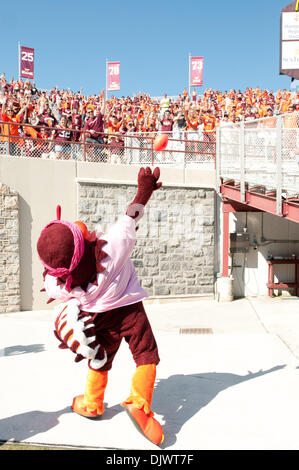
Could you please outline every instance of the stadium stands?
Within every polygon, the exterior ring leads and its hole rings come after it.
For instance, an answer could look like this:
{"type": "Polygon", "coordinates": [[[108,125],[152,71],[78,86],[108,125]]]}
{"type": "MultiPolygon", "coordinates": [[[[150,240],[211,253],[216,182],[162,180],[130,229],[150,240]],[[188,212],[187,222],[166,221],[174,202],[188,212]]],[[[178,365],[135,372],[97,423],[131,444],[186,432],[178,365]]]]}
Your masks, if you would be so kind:
{"type": "MultiPolygon", "coordinates": [[[[99,95],[86,96],[80,91],[60,90],[56,87],[48,91],[40,90],[28,80],[7,80],[3,73],[0,81],[1,125],[1,145],[7,144],[7,133],[12,136],[10,140],[10,148],[25,145],[20,139],[16,142],[17,126],[10,126],[9,123],[19,123],[18,130],[21,137],[28,137],[41,140],[34,143],[34,149],[27,149],[27,153],[34,150],[35,156],[45,155],[55,144],[56,154],[62,154],[70,150],[73,158],[81,145],[75,146],[73,142],[93,144],[93,150],[100,144],[99,155],[95,161],[110,161],[112,148],[114,156],[125,154],[121,147],[127,147],[126,141],[134,141],[135,136],[144,137],[143,144],[144,148],[148,147],[147,140],[149,136],[154,138],[157,132],[168,132],[173,139],[181,140],[183,131],[188,133],[186,149],[192,151],[198,148],[192,141],[202,141],[208,145],[214,143],[216,127],[225,123],[237,124],[241,121],[248,121],[272,115],[281,114],[299,109],[299,93],[280,89],[276,92],[254,88],[248,88],[243,92],[232,89],[224,92],[208,89],[201,95],[192,92],[190,97],[185,91],[176,97],[168,97],[165,93],[162,99],[152,97],[148,94],[140,93],[136,96],[117,98],[113,96],[106,101],[104,89],[99,95]],[[102,149],[103,144],[107,147],[102,149]]],[[[133,159],[134,150],[131,150],[129,159],[133,159]]],[[[19,149],[12,148],[14,153],[19,149]]]]}

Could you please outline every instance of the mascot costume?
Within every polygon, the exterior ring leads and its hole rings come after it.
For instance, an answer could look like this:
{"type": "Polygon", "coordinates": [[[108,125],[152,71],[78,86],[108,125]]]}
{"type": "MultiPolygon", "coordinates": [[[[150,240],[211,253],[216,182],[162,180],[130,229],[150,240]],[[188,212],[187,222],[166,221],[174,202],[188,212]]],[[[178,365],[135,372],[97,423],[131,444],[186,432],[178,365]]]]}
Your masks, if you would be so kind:
{"type": "Polygon", "coordinates": [[[71,223],[61,220],[61,207],[57,206],[57,219],[49,223],[42,231],[37,243],[37,251],[44,268],[44,289],[49,297],[48,303],[56,298],[61,302],[58,307],[54,333],[60,342],[60,348],[68,348],[76,354],[75,361],[88,359],[88,371],[84,394],[74,397],[72,405],[72,411],[89,418],[96,418],[104,413],[104,395],[107,384],[108,374],[123,337],[128,344],[137,368],[132,378],[130,396],[121,404],[139,429],[151,442],[160,445],[164,437],[162,428],[151,410],[151,404],[156,374],[156,366],[159,362],[157,345],[142,302],[148,295],[141,287],[130,256],[136,243],[136,222],[143,216],[144,208],[153,192],[161,187],[162,183],[158,181],[160,174],[159,167],[152,172],[150,168],[141,168],[138,175],[138,185],[137,194],[124,215],[111,228],[103,238],[95,232],[90,233],[82,222],[71,223]]]}

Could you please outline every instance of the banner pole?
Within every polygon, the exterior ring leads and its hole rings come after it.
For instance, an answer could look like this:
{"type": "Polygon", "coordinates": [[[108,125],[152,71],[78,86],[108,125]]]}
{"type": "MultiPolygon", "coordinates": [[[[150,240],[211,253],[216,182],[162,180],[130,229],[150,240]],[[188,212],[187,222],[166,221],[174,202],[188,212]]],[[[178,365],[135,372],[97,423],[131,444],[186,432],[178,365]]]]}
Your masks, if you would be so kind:
{"type": "Polygon", "coordinates": [[[20,40],[18,43],[18,61],[19,77],[19,82],[21,78],[21,49],[20,40]]]}
{"type": "Polygon", "coordinates": [[[191,57],[191,53],[189,53],[189,78],[188,82],[189,92],[189,98],[190,96],[190,65],[191,57]]]}
{"type": "Polygon", "coordinates": [[[106,59],[106,85],[105,98],[106,103],[107,101],[107,67],[108,59],[106,59]]]}

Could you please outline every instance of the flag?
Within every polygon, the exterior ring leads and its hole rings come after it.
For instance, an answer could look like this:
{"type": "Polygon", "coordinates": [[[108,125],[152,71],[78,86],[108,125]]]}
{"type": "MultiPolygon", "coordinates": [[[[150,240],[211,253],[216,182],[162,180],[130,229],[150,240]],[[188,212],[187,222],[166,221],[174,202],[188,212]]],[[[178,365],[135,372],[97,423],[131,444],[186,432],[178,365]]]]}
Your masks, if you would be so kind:
{"type": "Polygon", "coordinates": [[[107,62],[107,72],[106,70],[107,76],[107,90],[109,91],[120,90],[120,62],[107,62]]]}
{"type": "Polygon", "coordinates": [[[189,85],[192,86],[202,86],[203,84],[203,57],[190,57],[190,81],[189,85]]]}
{"type": "Polygon", "coordinates": [[[20,77],[23,78],[28,78],[34,80],[34,49],[32,48],[21,46],[20,49],[20,77]]]}

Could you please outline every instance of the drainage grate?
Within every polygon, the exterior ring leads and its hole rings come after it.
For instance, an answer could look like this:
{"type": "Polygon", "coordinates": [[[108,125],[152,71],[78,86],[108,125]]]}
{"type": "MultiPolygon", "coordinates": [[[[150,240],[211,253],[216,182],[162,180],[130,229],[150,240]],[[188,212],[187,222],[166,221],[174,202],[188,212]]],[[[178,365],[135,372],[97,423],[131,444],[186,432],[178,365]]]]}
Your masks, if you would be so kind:
{"type": "Polygon", "coordinates": [[[214,331],[210,328],[180,328],[179,333],[182,334],[212,334],[213,332],[214,331]]]}

